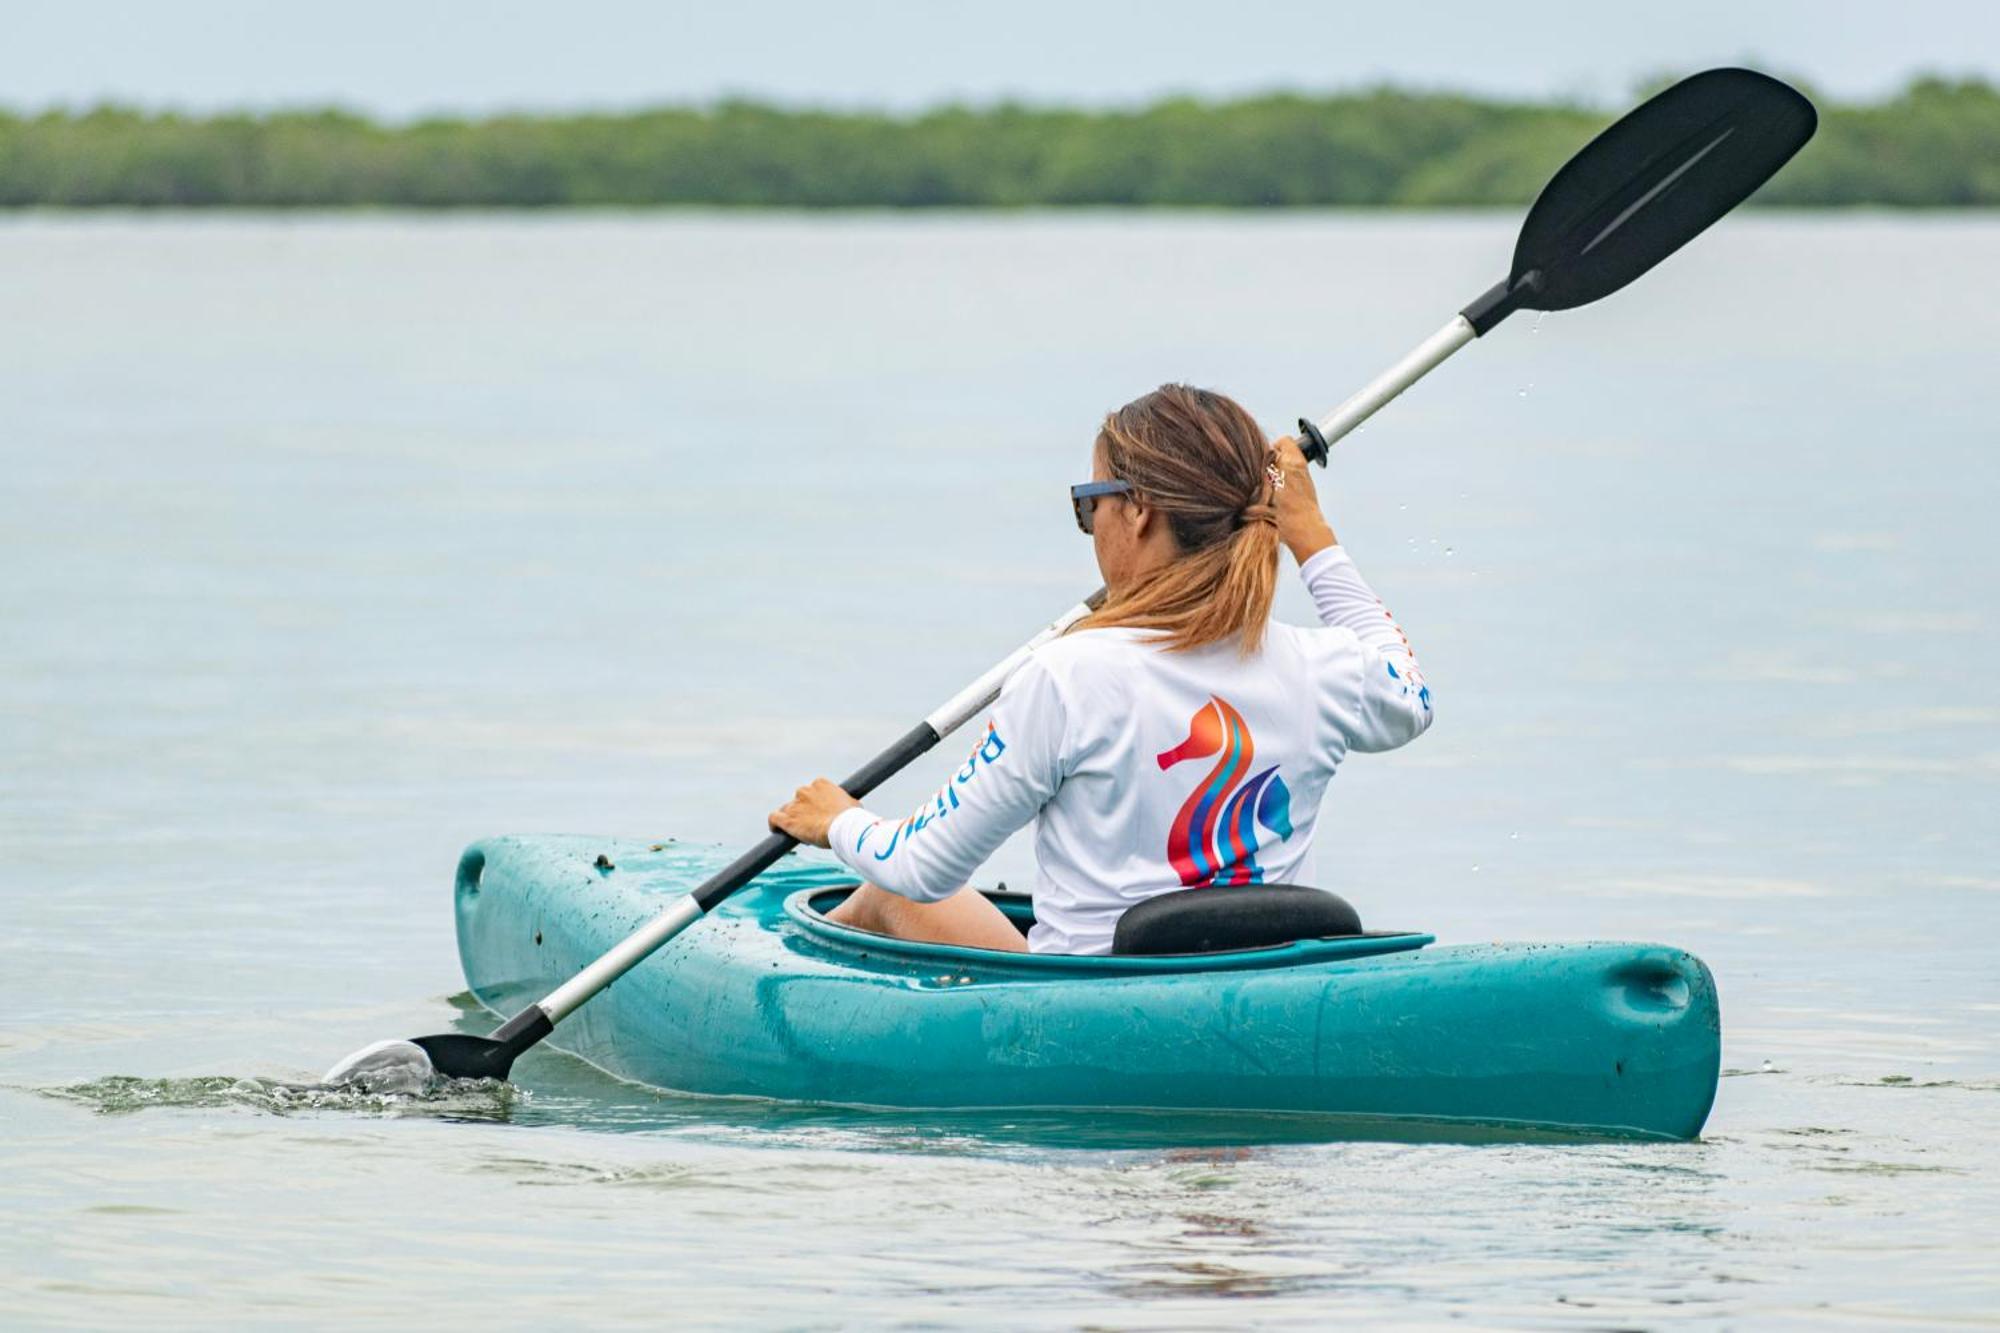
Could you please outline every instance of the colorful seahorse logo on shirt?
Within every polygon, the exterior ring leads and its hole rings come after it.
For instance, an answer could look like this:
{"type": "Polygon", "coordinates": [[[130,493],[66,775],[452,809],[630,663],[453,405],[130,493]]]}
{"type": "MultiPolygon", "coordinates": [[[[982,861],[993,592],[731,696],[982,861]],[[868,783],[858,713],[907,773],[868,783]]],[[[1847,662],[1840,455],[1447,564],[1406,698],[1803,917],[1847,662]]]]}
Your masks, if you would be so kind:
{"type": "Polygon", "coordinates": [[[1240,713],[1223,699],[1214,696],[1193,715],[1187,740],[1156,757],[1162,771],[1184,761],[1217,756],[1216,764],[1179,809],[1169,832],[1168,858],[1185,886],[1234,885],[1262,883],[1263,872],[1256,859],[1259,825],[1286,841],[1291,837],[1290,792],[1275,765],[1247,778],[1255,755],[1251,732],[1240,713]]]}

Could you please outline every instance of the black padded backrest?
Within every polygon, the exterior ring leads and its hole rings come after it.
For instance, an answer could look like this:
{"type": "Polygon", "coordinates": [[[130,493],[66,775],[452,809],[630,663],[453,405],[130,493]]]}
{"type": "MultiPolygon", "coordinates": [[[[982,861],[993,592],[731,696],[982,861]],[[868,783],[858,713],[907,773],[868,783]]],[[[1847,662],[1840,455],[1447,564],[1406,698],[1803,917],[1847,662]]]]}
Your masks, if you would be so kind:
{"type": "Polygon", "coordinates": [[[1306,939],[1363,934],[1357,913],[1345,900],[1330,892],[1292,884],[1184,889],[1156,896],[1125,911],[1114,932],[1113,955],[1196,954],[1265,947],[1306,939]]]}

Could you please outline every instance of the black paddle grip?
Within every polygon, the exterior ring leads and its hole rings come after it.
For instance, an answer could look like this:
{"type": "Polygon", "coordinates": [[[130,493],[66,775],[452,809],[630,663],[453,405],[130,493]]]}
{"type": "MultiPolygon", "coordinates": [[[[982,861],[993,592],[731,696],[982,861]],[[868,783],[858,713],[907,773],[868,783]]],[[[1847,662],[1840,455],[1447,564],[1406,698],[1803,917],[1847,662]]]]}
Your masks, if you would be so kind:
{"type": "Polygon", "coordinates": [[[863,798],[878,786],[938,743],[940,737],[928,722],[920,722],[897,741],[847,778],[840,786],[857,799],[863,798]]]}
{"type": "MultiPolygon", "coordinates": [[[[763,872],[799,844],[788,835],[774,832],[695,889],[691,895],[705,913],[763,872]]],[[[939,735],[927,722],[920,722],[890,747],[875,757],[840,784],[843,789],[859,800],[919,756],[937,744],[939,735]]]]}
{"type": "Polygon", "coordinates": [[[1323,467],[1327,466],[1330,451],[1330,447],[1319,427],[1309,419],[1301,418],[1298,422],[1298,441],[1301,452],[1308,461],[1323,467]]]}

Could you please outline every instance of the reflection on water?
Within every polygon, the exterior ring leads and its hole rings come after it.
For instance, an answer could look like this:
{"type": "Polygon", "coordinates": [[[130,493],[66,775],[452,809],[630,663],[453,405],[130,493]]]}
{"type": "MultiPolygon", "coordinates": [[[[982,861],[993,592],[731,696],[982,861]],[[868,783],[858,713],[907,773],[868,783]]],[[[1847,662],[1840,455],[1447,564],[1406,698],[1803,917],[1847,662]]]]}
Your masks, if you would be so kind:
{"type": "MultiPolygon", "coordinates": [[[[0,906],[1,1287],[19,1324],[395,1321],[477,1307],[503,1322],[1044,1326],[1372,1325],[1747,1326],[1988,1320],[2000,1304],[1994,999],[2000,650],[1991,525],[2000,227],[1992,218],[1734,218],[1616,299],[1480,343],[1345,444],[1321,484],[1337,526],[1423,651],[1442,720],[1419,747],[1344,770],[1321,824],[1320,878],[1376,918],[1445,939],[1655,938],[1696,951],[1719,978],[1728,1077],[1701,1143],[1502,1140],[1259,1117],[901,1115],[682,1097],[621,1083],[545,1049],[497,1084],[407,1099],[315,1092],[311,1073],[378,1037],[490,1023],[455,1000],[450,873],[464,844],[498,832],[573,831],[750,844],[775,798],[812,773],[850,768],[1097,581],[1063,499],[1102,411],[1170,376],[1233,389],[1272,427],[1337,402],[1505,265],[1514,217],[1119,217],[25,218],[0,223],[0,906]]],[[[923,764],[879,798],[908,809],[938,778],[923,764]]],[[[1015,841],[992,873],[1024,879],[1029,849],[1015,841]]]]}
{"type": "Polygon", "coordinates": [[[312,1114],[476,1119],[630,1134],[687,1133],[716,1141],[921,1152],[991,1152],[1015,1147],[1100,1150],[1183,1149],[1187,1160],[1236,1161],[1257,1146],[1338,1142],[1579,1144],[1608,1141],[1608,1136],[1466,1122],[1301,1114],[1107,1109],[901,1111],[682,1094],[625,1082],[560,1054],[542,1049],[518,1077],[533,1088],[487,1080],[440,1080],[421,1093],[383,1093],[257,1078],[218,1076],[166,1079],[113,1076],[39,1090],[51,1098],[83,1104],[105,1115],[155,1110],[235,1109],[284,1116],[312,1114]]]}
{"type": "Polygon", "coordinates": [[[1972,1313],[1991,1292],[1991,1274],[1962,1224],[1995,1206],[1991,1182],[1965,1165],[1987,1122],[1981,1092],[1805,1084],[1786,1074],[1735,1082],[1771,1090],[1736,1105],[1740,1127],[1691,1145],[1341,1143],[1139,1147],[1050,1138],[1033,1125],[911,1124],[796,1108],[703,1105],[663,1115],[665,1098],[548,1059],[504,1118],[490,1102],[460,1108],[448,1121],[365,1108],[283,1116],[281,1136],[229,1116],[231,1093],[165,1117],[113,1116],[80,1135],[76,1122],[34,1115],[14,1179],[74,1251],[82,1246],[120,1266],[123,1292],[174,1290],[176,1264],[231,1245],[284,1181],[310,1180],[314,1208],[336,1217],[380,1207],[391,1189],[404,1256],[389,1262],[322,1228],[270,1223],[281,1242],[231,1260],[252,1287],[275,1290],[283,1272],[380,1277],[412,1299],[443,1298],[461,1282],[506,1291],[515,1309],[554,1312],[555,1295],[480,1216],[534,1217],[541,1265],[581,1265],[608,1309],[638,1314],[653,1297],[641,1272],[606,1265],[608,1256],[705,1255],[687,1307],[786,1323],[810,1318],[805,1272],[859,1302],[923,1297],[926,1320],[971,1320],[1002,1298],[1029,1323],[1166,1316],[1182,1301],[1253,1299],[1276,1320],[1365,1319],[1412,1307],[1491,1320],[1498,1309],[1541,1323],[1573,1305],[1642,1322],[1811,1308],[1829,1281],[1813,1253],[1831,1237],[1899,1248],[1897,1267],[1866,1266],[1839,1279],[1857,1303],[1899,1309],[1916,1281],[1931,1307],[1972,1313]],[[738,1257],[779,1236],[796,1266],[779,1279],[738,1257]],[[71,1192],[76,1172],[105,1183],[79,1200],[71,1192]],[[152,1223],[171,1215],[178,1239],[165,1243],[152,1223]]]}

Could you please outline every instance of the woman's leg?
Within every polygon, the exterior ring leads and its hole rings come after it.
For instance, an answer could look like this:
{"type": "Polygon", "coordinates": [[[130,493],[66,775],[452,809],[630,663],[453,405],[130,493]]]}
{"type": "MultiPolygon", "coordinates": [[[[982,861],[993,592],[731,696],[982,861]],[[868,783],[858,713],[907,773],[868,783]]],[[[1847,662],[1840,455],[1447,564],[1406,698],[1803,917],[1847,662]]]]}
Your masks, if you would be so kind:
{"type": "Polygon", "coordinates": [[[983,895],[967,887],[951,897],[935,903],[917,903],[865,882],[827,916],[837,923],[902,939],[999,950],[1026,952],[1026,941],[1010,920],[983,895]]]}

